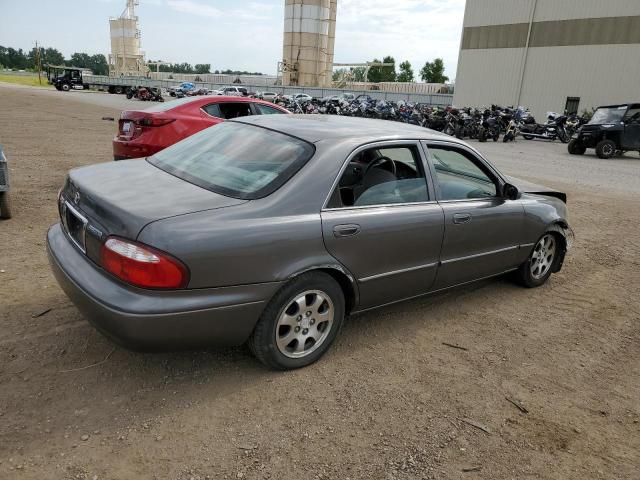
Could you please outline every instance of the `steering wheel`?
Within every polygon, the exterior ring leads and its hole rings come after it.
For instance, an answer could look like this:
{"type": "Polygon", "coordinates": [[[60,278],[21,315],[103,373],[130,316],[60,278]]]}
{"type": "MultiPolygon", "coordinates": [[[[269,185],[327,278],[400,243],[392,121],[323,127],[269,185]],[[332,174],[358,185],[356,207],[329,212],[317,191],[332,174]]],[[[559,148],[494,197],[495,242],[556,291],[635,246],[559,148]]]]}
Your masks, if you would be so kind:
{"type": "Polygon", "coordinates": [[[366,168],[362,177],[363,182],[369,172],[374,168],[380,166],[386,162],[389,162],[391,165],[391,173],[396,177],[396,165],[393,160],[386,156],[380,156],[369,163],[366,168]]]}

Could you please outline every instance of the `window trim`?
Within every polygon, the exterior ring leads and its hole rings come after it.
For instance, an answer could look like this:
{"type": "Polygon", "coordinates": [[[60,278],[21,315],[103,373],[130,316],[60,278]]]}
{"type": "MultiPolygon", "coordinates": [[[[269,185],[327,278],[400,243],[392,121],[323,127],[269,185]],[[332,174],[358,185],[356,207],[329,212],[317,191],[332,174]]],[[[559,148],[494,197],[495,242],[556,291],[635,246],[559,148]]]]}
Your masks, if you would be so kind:
{"type": "Polygon", "coordinates": [[[509,182],[476,150],[466,145],[453,142],[438,140],[424,140],[420,142],[425,151],[434,185],[434,191],[438,203],[449,203],[472,202],[484,201],[503,198],[503,189],[505,184],[509,182]],[[471,161],[494,181],[496,188],[496,195],[492,197],[480,198],[454,199],[447,200],[442,198],[434,161],[429,149],[430,146],[436,147],[444,147],[449,149],[467,152],[471,157],[471,161]]]}
{"type": "Polygon", "coordinates": [[[286,112],[280,110],[274,106],[263,104],[265,103],[255,102],[250,102],[257,115],[263,115],[282,114],[286,114],[286,112]],[[272,113],[270,114],[261,112],[260,107],[264,107],[269,108],[276,111],[276,113],[272,113]]]}
{"type": "Polygon", "coordinates": [[[358,146],[346,157],[337,175],[334,179],[321,208],[321,212],[359,210],[366,209],[396,207],[420,205],[425,204],[433,204],[437,202],[433,182],[432,175],[424,149],[422,148],[421,141],[416,139],[408,139],[406,140],[396,140],[374,141],[364,144],[358,146]],[[361,152],[373,148],[392,148],[394,147],[409,146],[413,146],[418,153],[427,189],[427,194],[428,200],[419,202],[392,203],[386,204],[336,207],[327,207],[328,204],[344,172],[352,159],[361,152]]]}
{"type": "Polygon", "coordinates": [[[226,120],[223,118],[212,115],[205,110],[205,108],[211,106],[211,105],[215,105],[218,107],[218,111],[222,114],[222,113],[219,106],[220,102],[213,102],[207,104],[200,107],[200,110],[205,113],[208,117],[215,119],[222,120],[226,120]]]}

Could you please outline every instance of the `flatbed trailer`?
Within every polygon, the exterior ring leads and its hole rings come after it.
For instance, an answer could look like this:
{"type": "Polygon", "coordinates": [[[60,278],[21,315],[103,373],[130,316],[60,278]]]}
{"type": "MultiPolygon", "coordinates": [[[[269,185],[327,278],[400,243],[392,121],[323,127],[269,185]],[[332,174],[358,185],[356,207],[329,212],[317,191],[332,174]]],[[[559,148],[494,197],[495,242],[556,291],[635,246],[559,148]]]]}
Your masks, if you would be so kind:
{"type": "Polygon", "coordinates": [[[113,94],[126,94],[133,88],[141,86],[150,87],[167,87],[164,85],[158,85],[156,84],[175,83],[173,82],[154,81],[145,77],[115,77],[95,75],[88,69],[70,66],[60,66],[46,65],[45,68],[48,82],[60,91],[95,89],[106,91],[113,94]]]}

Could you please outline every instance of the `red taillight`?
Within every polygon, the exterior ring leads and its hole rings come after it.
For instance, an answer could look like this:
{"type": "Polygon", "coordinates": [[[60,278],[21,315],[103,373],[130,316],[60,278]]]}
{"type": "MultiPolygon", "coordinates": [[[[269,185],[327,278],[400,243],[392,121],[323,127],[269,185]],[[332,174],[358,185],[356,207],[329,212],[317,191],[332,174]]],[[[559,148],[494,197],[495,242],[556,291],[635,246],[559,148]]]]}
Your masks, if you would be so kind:
{"type": "Polygon", "coordinates": [[[137,123],[142,126],[147,126],[154,127],[163,126],[176,120],[173,118],[150,116],[149,117],[145,117],[138,120],[137,119],[137,123]]]}
{"type": "Polygon", "coordinates": [[[125,282],[144,288],[171,289],[184,288],[188,284],[189,276],[187,267],[171,256],[148,246],[127,240],[114,237],[109,237],[101,248],[101,260],[103,268],[125,282]]]}

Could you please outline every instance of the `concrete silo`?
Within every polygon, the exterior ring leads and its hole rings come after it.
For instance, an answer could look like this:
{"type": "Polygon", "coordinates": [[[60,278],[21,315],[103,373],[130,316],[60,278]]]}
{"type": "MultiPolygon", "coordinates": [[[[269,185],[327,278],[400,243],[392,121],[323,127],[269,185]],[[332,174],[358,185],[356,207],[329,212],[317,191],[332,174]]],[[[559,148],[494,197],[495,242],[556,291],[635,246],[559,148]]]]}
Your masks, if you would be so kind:
{"type": "Polygon", "coordinates": [[[109,56],[109,73],[113,76],[133,76],[146,75],[149,70],[145,63],[144,54],[140,49],[140,31],[138,28],[138,18],[135,14],[135,7],[140,3],[136,0],[127,0],[127,6],[120,16],[116,18],[110,18],[111,53],[109,56]]]}
{"type": "Polygon", "coordinates": [[[331,82],[332,69],[334,54],[335,28],[337,5],[337,0],[285,0],[285,12],[283,46],[282,79],[283,85],[313,86],[329,86],[331,82]]]}

